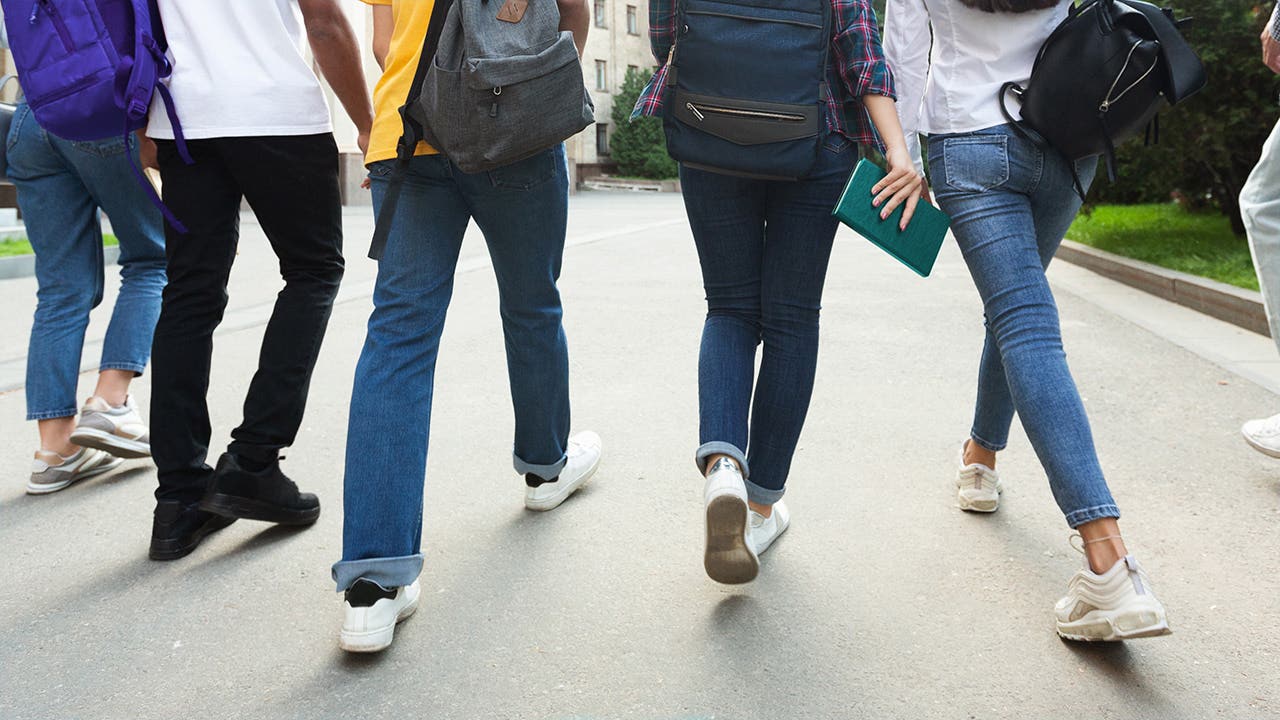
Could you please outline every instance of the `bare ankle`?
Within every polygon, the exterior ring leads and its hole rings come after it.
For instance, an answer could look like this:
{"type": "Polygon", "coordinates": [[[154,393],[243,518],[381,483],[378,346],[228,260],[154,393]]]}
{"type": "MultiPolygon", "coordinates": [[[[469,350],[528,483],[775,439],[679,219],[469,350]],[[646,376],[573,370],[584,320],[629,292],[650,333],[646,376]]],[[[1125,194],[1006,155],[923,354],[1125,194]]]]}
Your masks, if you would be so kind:
{"type": "Polygon", "coordinates": [[[966,465],[982,465],[994,471],[996,463],[996,452],[988,449],[976,443],[970,439],[965,444],[963,455],[963,463],[966,465]]]}
{"type": "Polygon", "coordinates": [[[766,519],[772,516],[773,510],[773,505],[764,505],[756,503],[752,501],[748,501],[748,504],[751,510],[759,514],[766,519]]]}

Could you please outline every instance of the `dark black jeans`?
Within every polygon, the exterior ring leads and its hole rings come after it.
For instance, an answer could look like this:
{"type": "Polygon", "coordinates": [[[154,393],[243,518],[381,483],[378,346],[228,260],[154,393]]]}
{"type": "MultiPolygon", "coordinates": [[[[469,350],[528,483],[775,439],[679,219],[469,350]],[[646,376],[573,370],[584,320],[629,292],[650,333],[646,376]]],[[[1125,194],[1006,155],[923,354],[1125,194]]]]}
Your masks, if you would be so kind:
{"type": "Polygon", "coordinates": [[[337,148],[331,134],[303,136],[227,138],[188,141],[194,165],[183,164],[172,141],[158,143],[164,202],[189,229],[187,235],[166,228],[168,276],[152,351],[151,443],[159,480],[156,498],[195,502],[205,490],[212,471],[206,462],[211,431],[206,397],[209,387],[213,332],[220,322],[228,300],[227,283],[238,245],[240,201],[247,199],[279,260],[285,286],[278,296],[263,339],[258,366],[245,399],[242,424],[232,432],[231,453],[262,462],[274,461],[280,448],[292,445],[303,416],[310,380],[344,270],[337,148]]]}

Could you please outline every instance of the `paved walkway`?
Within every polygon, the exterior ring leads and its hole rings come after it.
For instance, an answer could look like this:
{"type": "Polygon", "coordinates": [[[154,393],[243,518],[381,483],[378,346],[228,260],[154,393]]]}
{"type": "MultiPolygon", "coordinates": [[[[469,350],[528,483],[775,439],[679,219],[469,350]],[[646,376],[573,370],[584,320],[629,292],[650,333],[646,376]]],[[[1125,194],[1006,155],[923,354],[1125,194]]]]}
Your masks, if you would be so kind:
{"type": "MultiPolygon", "coordinates": [[[[146,560],[154,473],[144,462],[49,497],[27,497],[22,488],[35,430],[23,421],[22,391],[0,393],[0,458],[10,477],[0,485],[0,545],[5,547],[0,612],[0,718],[639,718],[1245,718],[1280,717],[1280,465],[1248,450],[1237,434],[1241,421],[1280,410],[1280,399],[1239,373],[1276,387],[1269,342],[1064,266],[1053,269],[1069,350],[1130,539],[1168,605],[1174,636],[1106,647],[1063,644],[1052,631],[1051,607],[1079,562],[1041,470],[1020,429],[1001,463],[1009,491],[997,516],[969,516],[954,509],[951,479],[957,446],[968,425],[981,332],[981,309],[957,251],[948,246],[932,279],[920,280],[850,233],[842,233],[828,279],[818,388],[791,480],[792,530],[766,555],[761,579],[739,589],[715,585],[701,571],[700,485],[690,459],[696,438],[695,369],[703,303],[696,260],[678,196],[591,193],[575,197],[563,285],[572,357],[575,425],[602,433],[606,460],[592,484],[556,512],[539,516],[522,510],[522,484],[509,465],[511,418],[494,284],[479,237],[468,242],[441,357],[427,492],[423,606],[381,657],[348,657],[335,647],[341,609],[327,570],[340,552],[341,466],[351,379],[368,311],[373,264],[362,258],[372,222],[367,210],[348,214],[350,268],[317,371],[304,428],[284,467],[325,503],[320,523],[302,532],[240,521],[184,560],[161,564],[146,560]]],[[[235,424],[277,280],[262,234],[247,215],[231,310],[216,342],[213,418],[222,436],[235,424]]],[[[19,385],[35,285],[20,280],[0,282],[0,387],[19,385]]]]}

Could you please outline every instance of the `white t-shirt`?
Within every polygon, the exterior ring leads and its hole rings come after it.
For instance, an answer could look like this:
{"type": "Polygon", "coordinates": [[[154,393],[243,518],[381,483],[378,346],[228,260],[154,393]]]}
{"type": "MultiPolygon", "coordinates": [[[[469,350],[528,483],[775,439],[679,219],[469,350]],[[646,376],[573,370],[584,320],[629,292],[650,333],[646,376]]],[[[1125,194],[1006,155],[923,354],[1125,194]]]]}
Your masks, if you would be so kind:
{"type": "MultiPolygon", "coordinates": [[[[168,82],[185,137],[193,139],[225,137],[320,134],[333,131],[322,85],[303,55],[304,32],[296,0],[158,0],[174,70],[168,82]]],[[[174,134],[159,97],[153,99],[147,134],[153,138],[173,139],[174,134]]]]}
{"type": "MultiPolygon", "coordinates": [[[[909,137],[914,133],[936,134],[965,133],[1005,124],[998,97],[1001,86],[1008,81],[1026,85],[1041,45],[1069,13],[1070,0],[1064,0],[1053,8],[1022,13],[988,13],[965,6],[957,0],[888,0],[883,44],[887,60],[896,78],[899,116],[909,137]]],[[[1011,93],[1006,104],[1014,118],[1021,118],[1017,100],[1011,93]]]]}

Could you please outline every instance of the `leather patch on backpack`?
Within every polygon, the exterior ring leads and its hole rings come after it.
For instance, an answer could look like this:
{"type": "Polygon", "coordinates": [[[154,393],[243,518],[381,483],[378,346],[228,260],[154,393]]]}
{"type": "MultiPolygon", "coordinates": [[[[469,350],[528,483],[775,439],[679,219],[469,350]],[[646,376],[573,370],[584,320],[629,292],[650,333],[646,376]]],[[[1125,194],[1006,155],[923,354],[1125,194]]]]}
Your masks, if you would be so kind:
{"type": "Polygon", "coordinates": [[[526,12],[528,5],[528,0],[507,0],[497,14],[497,20],[513,23],[520,23],[526,12]]]}

